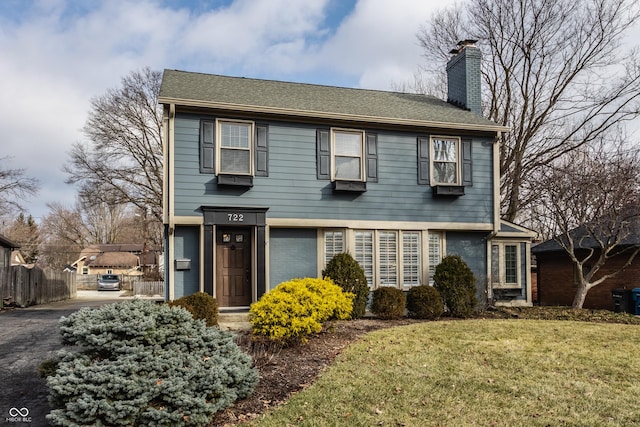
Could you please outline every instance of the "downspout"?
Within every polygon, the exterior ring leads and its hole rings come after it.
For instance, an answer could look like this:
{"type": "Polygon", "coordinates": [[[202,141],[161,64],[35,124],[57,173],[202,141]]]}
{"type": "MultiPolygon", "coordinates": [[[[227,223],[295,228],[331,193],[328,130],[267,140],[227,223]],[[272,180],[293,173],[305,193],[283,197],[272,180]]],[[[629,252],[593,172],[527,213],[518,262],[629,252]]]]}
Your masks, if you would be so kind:
{"type": "Polygon", "coordinates": [[[175,166],[173,160],[175,156],[175,138],[174,134],[175,128],[175,104],[169,104],[168,113],[165,117],[166,134],[165,155],[165,187],[164,206],[163,213],[165,222],[167,225],[167,250],[168,254],[165,268],[167,281],[167,289],[165,298],[169,300],[174,300],[175,270],[174,266],[175,252],[174,246],[175,242],[174,235],[175,228],[174,193],[175,184],[173,178],[175,170],[175,166]]]}

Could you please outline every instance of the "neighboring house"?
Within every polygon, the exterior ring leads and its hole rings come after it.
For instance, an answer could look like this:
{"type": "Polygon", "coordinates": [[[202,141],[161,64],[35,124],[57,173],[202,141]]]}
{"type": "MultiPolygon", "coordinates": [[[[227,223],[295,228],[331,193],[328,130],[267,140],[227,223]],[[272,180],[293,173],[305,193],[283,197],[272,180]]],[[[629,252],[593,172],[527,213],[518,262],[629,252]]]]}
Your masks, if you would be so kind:
{"type": "MultiPolygon", "coordinates": [[[[576,268],[566,252],[557,241],[551,239],[533,247],[532,250],[537,260],[538,288],[538,300],[540,305],[551,306],[571,306],[577,290],[578,285],[576,268]]],[[[625,289],[629,290],[640,287],[640,255],[638,255],[630,266],[614,277],[608,279],[589,290],[582,308],[613,310],[614,306],[612,291],[616,289],[625,289]]],[[[610,259],[599,270],[595,278],[612,273],[620,269],[629,259],[630,253],[626,252],[610,259]]],[[[596,260],[600,254],[597,243],[592,239],[585,239],[582,244],[582,248],[577,251],[578,258],[583,260],[589,247],[595,250],[592,259],[596,260]]],[[[636,247],[640,245],[640,236],[634,235],[622,241],[622,247],[636,247]]],[[[590,268],[592,264],[587,263],[584,267],[585,270],[590,268]]]]}
{"type": "Polygon", "coordinates": [[[502,304],[531,305],[530,256],[531,231],[499,220],[499,154],[497,138],[508,129],[480,116],[480,51],[472,44],[463,44],[449,63],[449,103],[430,96],[232,77],[168,70],[164,72],[159,99],[164,108],[165,140],[164,166],[165,282],[168,301],[203,290],[217,298],[221,307],[246,307],[279,283],[297,277],[320,277],[329,259],[337,253],[349,251],[364,269],[371,289],[391,285],[405,290],[416,285],[432,283],[435,267],[446,254],[460,254],[478,278],[478,294],[502,304]]]}
{"type": "Polygon", "coordinates": [[[20,248],[20,246],[2,235],[0,235],[0,307],[2,307],[4,298],[11,296],[10,293],[10,270],[12,263],[12,252],[20,248]]]}
{"type": "Polygon", "coordinates": [[[75,269],[79,275],[109,274],[136,275],[142,275],[144,270],[149,270],[157,268],[157,253],[152,250],[148,250],[141,244],[98,244],[91,245],[81,251],[80,256],[68,269],[75,269]]]}
{"type": "Polygon", "coordinates": [[[11,253],[11,262],[10,260],[11,265],[25,265],[26,263],[25,259],[24,258],[19,250],[13,250],[11,253]]]}

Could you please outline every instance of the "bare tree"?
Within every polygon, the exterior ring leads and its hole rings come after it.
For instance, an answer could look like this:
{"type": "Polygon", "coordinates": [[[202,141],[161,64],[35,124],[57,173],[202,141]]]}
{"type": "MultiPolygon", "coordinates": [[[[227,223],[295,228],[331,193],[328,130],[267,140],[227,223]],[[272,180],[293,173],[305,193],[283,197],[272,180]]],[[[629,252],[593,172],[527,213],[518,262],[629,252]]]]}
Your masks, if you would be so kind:
{"type": "Polygon", "coordinates": [[[444,10],[436,14],[418,33],[425,59],[424,72],[441,73],[449,56],[448,50],[460,40],[472,38],[478,40],[484,56],[482,72],[483,82],[483,110],[486,117],[512,129],[500,139],[501,209],[504,218],[513,222],[522,209],[532,205],[541,194],[531,179],[535,170],[593,141],[597,141],[621,124],[638,117],[640,113],[640,67],[636,50],[624,49],[620,42],[640,15],[639,3],[629,0],[476,0],[444,10]]]}
{"type": "Polygon", "coordinates": [[[157,102],[161,80],[161,73],[146,68],[141,71],[134,71],[122,79],[121,87],[108,90],[105,95],[94,98],[91,102],[91,109],[83,131],[91,144],[75,143],[70,154],[70,162],[63,169],[69,174],[68,183],[81,183],[81,194],[83,198],[105,203],[110,206],[118,204],[130,204],[144,210],[149,210],[158,221],[162,221],[162,162],[163,158],[162,141],[162,111],[157,102]]]}
{"type": "MultiPolygon", "coordinates": [[[[22,210],[22,206],[19,201],[37,193],[39,185],[37,180],[33,178],[25,177],[23,169],[7,168],[0,167],[0,215],[5,215],[15,210],[22,210]]],[[[1,157],[0,163],[6,162],[10,162],[11,157],[1,157]]]]}
{"type": "Polygon", "coordinates": [[[581,308],[590,289],[617,275],[631,264],[640,251],[640,157],[637,151],[619,149],[613,152],[599,143],[595,149],[582,148],[575,150],[572,154],[543,167],[537,177],[543,196],[539,198],[536,210],[542,222],[554,228],[547,232],[555,234],[554,240],[564,249],[573,263],[578,285],[573,304],[573,308],[581,308]],[[616,258],[618,268],[612,267],[611,258],[616,258]],[[608,267],[604,273],[604,265],[608,267]]]}
{"type": "Polygon", "coordinates": [[[26,263],[34,263],[38,260],[39,254],[40,235],[38,226],[31,215],[26,216],[21,212],[14,221],[10,225],[6,231],[6,235],[13,241],[20,245],[20,251],[26,263]]]}

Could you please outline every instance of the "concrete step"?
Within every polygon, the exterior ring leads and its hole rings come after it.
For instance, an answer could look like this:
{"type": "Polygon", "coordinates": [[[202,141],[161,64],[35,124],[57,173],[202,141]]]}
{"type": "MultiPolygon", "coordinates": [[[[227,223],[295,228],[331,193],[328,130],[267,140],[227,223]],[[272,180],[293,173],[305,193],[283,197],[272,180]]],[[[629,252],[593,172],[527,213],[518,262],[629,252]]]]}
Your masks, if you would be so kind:
{"type": "Polygon", "coordinates": [[[248,330],[252,328],[249,322],[249,315],[248,311],[244,311],[240,312],[234,311],[230,312],[226,311],[220,311],[218,317],[218,325],[221,330],[229,330],[233,331],[244,330],[248,330]]]}

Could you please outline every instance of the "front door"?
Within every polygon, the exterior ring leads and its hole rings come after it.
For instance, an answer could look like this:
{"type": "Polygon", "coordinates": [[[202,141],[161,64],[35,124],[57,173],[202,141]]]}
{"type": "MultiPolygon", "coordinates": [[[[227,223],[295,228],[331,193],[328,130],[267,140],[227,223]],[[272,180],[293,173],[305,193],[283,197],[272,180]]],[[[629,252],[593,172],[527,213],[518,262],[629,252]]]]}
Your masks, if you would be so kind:
{"type": "Polygon", "coordinates": [[[237,228],[218,228],[216,240],[216,298],[220,307],[248,306],[252,303],[251,282],[251,234],[249,229],[237,228]]]}

